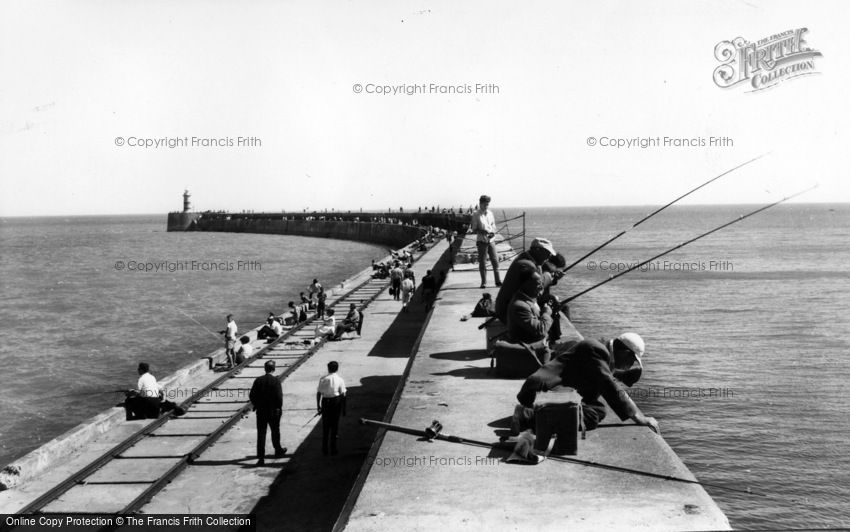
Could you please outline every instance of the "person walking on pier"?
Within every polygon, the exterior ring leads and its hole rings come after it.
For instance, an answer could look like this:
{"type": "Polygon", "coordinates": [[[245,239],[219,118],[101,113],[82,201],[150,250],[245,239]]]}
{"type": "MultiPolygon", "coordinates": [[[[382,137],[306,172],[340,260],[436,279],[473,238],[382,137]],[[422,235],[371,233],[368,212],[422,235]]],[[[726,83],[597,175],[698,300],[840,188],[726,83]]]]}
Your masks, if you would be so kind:
{"type": "Polygon", "coordinates": [[[330,446],[330,454],[334,455],[338,454],[337,438],[340,414],[345,415],[346,406],[345,401],[347,392],[343,378],[338,373],[339,365],[337,361],[332,361],[327,364],[328,373],[319,380],[316,396],[318,413],[322,416],[323,435],[322,440],[322,453],[327,456],[330,446]]]}
{"type": "Polygon", "coordinates": [[[481,279],[481,284],[480,288],[485,288],[486,284],[487,258],[489,257],[492,266],[495,284],[498,288],[501,284],[497,253],[494,240],[497,230],[494,215],[489,209],[491,198],[486,195],[482,195],[479,200],[479,207],[472,215],[469,231],[477,235],[476,240],[478,255],[479,268],[481,279]]]}
{"type": "Polygon", "coordinates": [[[228,367],[233,367],[234,363],[234,351],[236,339],[238,332],[238,327],[234,320],[233,315],[228,314],[226,320],[226,326],[225,330],[219,332],[224,335],[225,341],[225,352],[228,362],[228,367]]]}
{"type": "Polygon", "coordinates": [[[436,297],[436,280],[431,270],[427,270],[426,275],[422,278],[421,283],[422,290],[421,295],[422,300],[425,304],[426,308],[426,313],[431,307],[436,297]]]}
{"type": "Polygon", "coordinates": [[[415,285],[413,280],[410,276],[405,276],[401,284],[402,296],[402,311],[407,312],[407,307],[411,299],[411,295],[415,289],[415,285]]]}
{"type": "Polygon", "coordinates": [[[288,450],[280,445],[280,420],[282,412],[282,391],[280,381],[273,374],[276,368],[274,360],[267,360],[264,365],[265,375],[255,379],[249,394],[249,398],[256,413],[257,439],[257,466],[264,465],[265,451],[265,444],[267,427],[270,428],[272,443],[275,450],[275,458],[283,457],[288,450]]]}
{"type": "Polygon", "coordinates": [[[390,272],[391,287],[392,295],[396,301],[400,300],[401,293],[400,295],[401,284],[403,276],[403,271],[400,267],[400,263],[396,260],[392,269],[390,272]]]}

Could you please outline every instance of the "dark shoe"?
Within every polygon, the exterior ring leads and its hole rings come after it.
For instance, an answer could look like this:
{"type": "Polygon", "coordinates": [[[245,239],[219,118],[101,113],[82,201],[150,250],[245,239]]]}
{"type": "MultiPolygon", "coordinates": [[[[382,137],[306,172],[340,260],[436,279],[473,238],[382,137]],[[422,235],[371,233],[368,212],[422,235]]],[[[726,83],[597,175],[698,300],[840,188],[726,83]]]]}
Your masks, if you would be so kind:
{"type": "Polygon", "coordinates": [[[481,290],[482,289],[486,288],[486,283],[482,283],[480,286],[481,290]]]}
{"type": "Polygon", "coordinates": [[[275,451],[275,458],[281,458],[285,456],[287,452],[287,448],[284,447],[280,449],[275,451]]]}
{"type": "Polygon", "coordinates": [[[502,285],[501,281],[496,281],[495,284],[496,287],[501,287],[502,285]]]}
{"type": "Polygon", "coordinates": [[[265,463],[264,458],[259,458],[257,461],[256,465],[259,466],[263,466],[265,463]]]}

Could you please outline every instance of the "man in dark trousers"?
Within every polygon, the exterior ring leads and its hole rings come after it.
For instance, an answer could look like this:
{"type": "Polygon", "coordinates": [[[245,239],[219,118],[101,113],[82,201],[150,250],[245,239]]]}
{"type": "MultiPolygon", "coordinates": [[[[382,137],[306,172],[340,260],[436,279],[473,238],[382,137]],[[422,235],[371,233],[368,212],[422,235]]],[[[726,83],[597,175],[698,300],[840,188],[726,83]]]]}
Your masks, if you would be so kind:
{"type": "Polygon", "coordinates": [[[338,362],[332,361],[327,364],[328,374],[320,379],[317,391],[317,410],[322,416],[323,431],[322,450],[324,455],[328,455],[328,447],[330,442],[330,453],[334,455],[338,454],[337,437],[340,413],[345,414],[345,401],[346,389],[344,381],[337,373],[339,366],[338,362]]]}
{"type": "Polygon", "coordinates": [[[280,445],[280,420],[282,412],[282,394],[281,383],[273,374],[276,368],[274,360],[269,360],[264,363],[265,375],[255,379],[250,392],[249,398],[256,412],[257,436],[257,454],[258,458],[257,465],[264,465],[266,430],[270,426],[272,442],[275,450],[275,458],[283,457],[288,450],[280,445]]]}
{"type": "Polygon", "coordinates": [[[553,359],[527,378],[517,396],[519,403],[525,407],[525,421],[533,427],[533,405],[538,393],[548,391],[558,386],[567,386],[575,389],[582,397],[583,422],[587,430],[594,430],[606,415],[606,410],[600,399],[600,395],[621,420],[631,419],[638,425],[649,426],[654,432],[659,433],[659,426],[654,418],[645,416],[635,404],[623,387],[624,380],[630,387],[640,377],[639,370],[642,366],[641,359],[644,352],[644,341],[635,333],[624,333],[614,340],[603,343],[592,339],[585,339],[561,352],[553,359]],[[636,362],[639,367],[632,369],[636,362]]]}

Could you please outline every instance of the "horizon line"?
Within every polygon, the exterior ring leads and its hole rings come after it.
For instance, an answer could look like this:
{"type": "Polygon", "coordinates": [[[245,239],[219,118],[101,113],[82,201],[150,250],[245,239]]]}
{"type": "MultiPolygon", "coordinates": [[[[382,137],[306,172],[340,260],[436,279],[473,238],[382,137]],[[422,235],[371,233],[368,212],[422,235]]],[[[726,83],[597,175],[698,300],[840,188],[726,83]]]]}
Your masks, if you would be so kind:
{"type": "MultiPolygon", "coordinates": [[[[0,219],[15,218],[34,218],[100,216],[155,216],[166,215],[170,213],[180,213],[184,211],[162,211],[164,212],[130,213],[109,212],[105,213],[70,213],[48,214],[18,214],[10,215],[0,214],[0,219]]],[[[609,205],[548,205],[526,206],[521,207],[513,206],[497,207],[500,210],[546,209],[557,208],[567,208],[584,209],[591,208],[646,207],[651,208],[662,204],[623,204],[609,205]]],[[[293,214],[324,214],[326,210],[295,211],[286,210],[274,211],[266,210],[245,212],[239,211],[221,211],[209,209],[209,212],[222,212],[230,214],[261,214],[265,213],[278,214],[288,213],[293,214]]],[[[670,207],[723,207],[764,205],[768,203],[689,203],[670,207]]],[[[370,209],[345,210],[335,209],[326,213],[337,213],[344,214],[361,212],[387,214],[399,214],[399,211],[374,210],[370,209]]],[[[850,205],[850,201],[810,201],[808,202],[789,202],[784,205],[850,205]]],[[[406,211],[403,214],[419,214],[417,209],[406,211]]],[[[203,213],[208,211],[190,210],[189,213],[203,213]]]]}

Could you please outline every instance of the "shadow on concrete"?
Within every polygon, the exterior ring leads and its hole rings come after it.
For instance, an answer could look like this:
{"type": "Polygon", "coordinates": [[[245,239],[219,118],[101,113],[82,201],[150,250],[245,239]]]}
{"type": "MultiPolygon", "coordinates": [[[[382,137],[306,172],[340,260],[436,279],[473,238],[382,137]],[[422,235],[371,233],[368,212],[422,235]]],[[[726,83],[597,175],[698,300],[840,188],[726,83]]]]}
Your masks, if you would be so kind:
{"type": "MultiPolygon", "coordinates": [[[[425,310],[425,305],[416,298],[415,302],[409,303],[407,312],[402,312],[400,307],[396,317],[372,348],[367,356],[390,358],[408,358],[418,337],[427,314],[425,310]]],[[[364,321],[364,328],[369,328],[368,309],[364,321]]]]}
{"type": "Polygon", "coordinates": [[[505,417],[494,420],[487,424],[487,426],[495,428],[509,428],[512,420],[512,416],[505,416],[505,417]]]}
{"type": "Polygon", "coordinates": [[[485,349],[477,349],[473,350],[467,350],[448,352],[434,353],[430,355],[430,358],[443,360],[462,361],[470,361],[486,359],[490,357],[485,349]]]}
{"type": "MultiPolygon", "coordinates": [[[[401,375],[393,376],[372,376],[361,379],[361,385],[348,387],[347,415],[340,418],[338,446],[340,455],[326,457],[321,453],[322,423],[318,422],[297,449],[287,454],[289,461],[273,463],[267,459],[265,468],[282,466],[268,494],[259,500],[250,512],[257,515],[257,530],[331,530],[346,501],[377,433],[377,427],[358,423],[361,418],[381,420],[389,405],[401,375]]],[[[286,445],[287,435],[282,426],[282,444],[286,445]]],[[[344,365],[339,373],[345,378],[344,365]]]]}
{"type": "Polygon", "coordinates": [[[499,379],[489,367],[481,368],[483,367],[473,367],[469,367],[456,369],[448,372],[438,373],[433,373],[430,375],[441,376],[449,376],[458,377],[466,379],[499,379]]]}
{"type": "MultiPolygon", "coordinates": [[[[206,466],[237,465],[241,465],[247,468],[252,468],[256,466],[256,461],[258,457],[254,454],[252,455],[248,455],[243,458],[227,460],[198,460],[191,463],[193,467],[197,466],[201,467],[206,466]]],[[[283,462],[277,462],[272,461],[281,459],[275,459],[267,458],[266,466],[273,466],[277,465],[282,466],[283,462]]]]}
{"type": "Polygon", "coordinates": [[[510,428],[511,424],[512,416],[508,416],[494,420],[486,425],[494,428],[494,432],[495,436],[501,440],[505,440],[511,437],[511,433],[510,428]]]}

